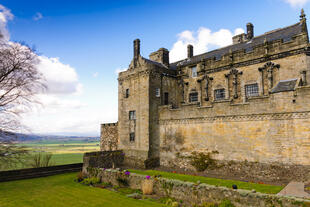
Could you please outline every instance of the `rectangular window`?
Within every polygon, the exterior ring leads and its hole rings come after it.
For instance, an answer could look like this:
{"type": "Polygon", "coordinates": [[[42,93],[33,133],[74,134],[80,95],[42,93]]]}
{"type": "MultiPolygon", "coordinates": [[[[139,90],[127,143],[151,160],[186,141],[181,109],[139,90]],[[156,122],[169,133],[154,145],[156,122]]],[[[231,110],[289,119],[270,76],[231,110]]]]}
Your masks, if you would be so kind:
{"type": "Polygon", "coordinates": [[[214,92],[215,100],[224,100],[225,98],[225,89],[216,89],[214,92]]]}
{"type": "Polygon", "coordinates": [[[255,84],[253,84],[245,85],[245,87],[246,97],[250,97],[259,96],[258,85],[256,82],[255,84]]]}
{"type": "Polygon", "coordinates": [[[129,120],[136,120],[136,115],[135,111],[129,111],[129,120]]]}
{"type": "Polygon", "coordinates": [[[155,91],[155,95],[156,97],[160,97],[160,88],[156,88],[155,91]]]}
{"type": "Polygon", "coordinates": [[[192,77],[197,77],[197,67],[195,66],[191,68],[192,77]]]}
{"type": "Polygon", "coordinates": [[[126,89],[125,96],[125,98],[128,98],[129,96],[129,89],[126,89]]]}
{"type": "Polygon", "coordinates": [[[198,100],[198,92],[193,92],[195,93],[190,93],[189,96],[189,102],[197,102],[198,100]]]}
{"type": "Polygon", "coordinates": [[[135,133],[134,132],[130,133],[129,139],[130,137],[130,142],[134,142],[135,140],[135,133]]]}
{"type": "Polygon", "coordinates": [[[169,96],[168,92],[165,92],[164,95],[164,105],[168,105],[169,103],[169,96]]]}

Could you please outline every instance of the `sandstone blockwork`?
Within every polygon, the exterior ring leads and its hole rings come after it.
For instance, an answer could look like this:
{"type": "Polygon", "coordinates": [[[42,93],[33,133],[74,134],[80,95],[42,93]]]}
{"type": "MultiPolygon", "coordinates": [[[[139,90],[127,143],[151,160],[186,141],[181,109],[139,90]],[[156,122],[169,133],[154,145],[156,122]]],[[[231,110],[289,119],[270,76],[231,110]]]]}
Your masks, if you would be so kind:
{"type": "Polygon", "coordinates": [[[118,138],[118,124],[116,123],[107,123],[105,124],[101,124],[101,128],[100,145],[100,149],[103,151],[108,151],[117,150],[118,148],[119,141],[118,138]]]}
{"type": "Polygon", "coordinates": [[[232,45],[202,54],[193,56],[195,48],[188,46],[188,58],[169,64],[169,50],[162,48],[151,54],[148,60],[140,55],[140,40],[134,40],[134,56],[127,70],[118,74],[118,124],[113,126],[107,125],[102,125],[102,150],[112,150],[106,129],[118,128],[118,149],[123,150],[126,155],[125,163],[143,166],[145,160],[152,158],[160,158],[160,165],[170,167],[176,166],[186,168],[192,168],[187,161],[179,157],[189,156],[193,151],[202,152],[218,151],[215,158],[222,161],[244,161],[264,163],[278,163],[288,165],[297,165],[310,166],[310,47],[305,16],[293,25],[268,32],[258,36],[254,36],[254,25],[248,24],[248,32],[235,37],[232,45]]]}

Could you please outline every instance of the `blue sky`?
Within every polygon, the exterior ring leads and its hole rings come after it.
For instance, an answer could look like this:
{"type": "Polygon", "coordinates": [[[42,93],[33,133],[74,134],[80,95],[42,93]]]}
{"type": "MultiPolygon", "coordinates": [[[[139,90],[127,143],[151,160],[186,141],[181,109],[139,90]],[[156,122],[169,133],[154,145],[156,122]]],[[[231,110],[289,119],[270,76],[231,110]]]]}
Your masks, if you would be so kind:
{"type": "MultiPolygon", "coordinates": [[[[152,52],[163,46],[171,51],[170,59],[176,60],[185,56],[185,46],[189,43],[194,44],[194,53],[199,54],[231,43],[231,36],[242,32],[247,22],[252,22],[254,26],[254,34],[258,35],[268,31],[293,24],[299,21],[300,9],[304,8],[307,15],[310,10],[310,5],[307,0],[233,0],[202,1],[190,0],[147,0],[143,1],[65,0],[42,1],[30,0],[25,1],[15,0],[1,0],[0,4],[11,13],[13,17],[4,16],[6,21],[0,25],[9,32],[9,41],[24,41],[31,46],[35,46],[44,64],[41,65],[43,73],[47,73],[49,83],[53,89],[47,94],[41,98],[45,106],[24,115],[24,122],[31,128],[34,133],[99,135],[100,123],[117,121],[117,70],[122,70],[128,66],[132,57],[132,43],[135,38],[141,38],[141,54],[146,57],[152,52]]],[[[0,14],[0,24],[2,19],[0,14]]]]}

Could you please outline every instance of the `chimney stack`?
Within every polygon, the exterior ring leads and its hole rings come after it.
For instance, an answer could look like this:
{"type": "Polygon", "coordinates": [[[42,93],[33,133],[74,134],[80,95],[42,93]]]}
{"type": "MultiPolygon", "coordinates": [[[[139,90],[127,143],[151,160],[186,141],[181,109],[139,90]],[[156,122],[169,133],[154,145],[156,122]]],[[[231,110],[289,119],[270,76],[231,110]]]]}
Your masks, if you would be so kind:
{"type": "Polygon", "coordinates": [[[193,56],[193,46],[189,44],[187,47],[187,54],[188,58],[194,57],[193,56]]]}
{"type": "Polygon", "coordinates": [[[134,42],[134,59],[138,59],[138,58],[140,55],[140,40],[139,39],[135,39],[134,42]]]}
{"type": "Polygon", "coordinates": [[[169,66],[169,51],[165,48],[160,48],[158,51],[154,52],[149,55],[149,58],[154,61],[159,62],[167,66],[168,68],[169,66]]]}
{"type": "Polygon", "coordinates": [[[254,27],[252,23],[247,23],[246,28],[247,26],[247,39],[250,40],[254,37],[254,27]]]}

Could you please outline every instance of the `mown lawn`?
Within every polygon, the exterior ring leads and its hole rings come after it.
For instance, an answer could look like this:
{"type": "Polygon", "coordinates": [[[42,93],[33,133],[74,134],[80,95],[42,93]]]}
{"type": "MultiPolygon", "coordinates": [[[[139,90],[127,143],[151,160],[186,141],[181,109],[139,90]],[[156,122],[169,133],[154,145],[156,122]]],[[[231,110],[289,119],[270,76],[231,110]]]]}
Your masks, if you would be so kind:
{"type": "Polygon", "coordinates": [[[77,173],[68,173],[59,175],[41,178],[23,180],[0,183],[0,207],[66,207],[70,206],[75,207],[100,207],[150,207],[165,206],[158,203],[145,200],[137,200],[130,198],[128,198],[124,195],[104,189],[86,186],[73,181],[77,173]]]}
{"type": "Polygon", "coordinates": [[[250,190],[254,189],[258,192],[270,194],[275,194],[281,191],[284,187],[282,186],[278,186],[263,184],[261,184],[246,182],[231,180],[227,180],[214,178],[210,178],[201,176],[196,176],[181,174],[166,172],[162,171],[150,170],[142,171],[144,170],[129,170],[129,171],[134,173],[153,176],[157,175],[161,175],[161,177],[172,179],[174,179],[191,182],[195,182],[200,181],[201,183],[205,183],[211,185],[229,187],[227,188],[231,188],[234,183],[239,189],[243,189],[250,190]]]}

